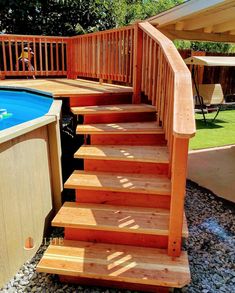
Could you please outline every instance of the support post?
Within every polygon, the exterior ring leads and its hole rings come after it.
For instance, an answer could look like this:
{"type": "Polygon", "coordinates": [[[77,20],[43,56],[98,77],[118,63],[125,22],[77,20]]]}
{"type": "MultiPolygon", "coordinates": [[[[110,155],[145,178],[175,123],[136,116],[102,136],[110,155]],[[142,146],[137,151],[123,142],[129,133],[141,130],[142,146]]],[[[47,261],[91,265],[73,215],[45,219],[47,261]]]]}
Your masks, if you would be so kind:
{"type": "Polygon", "coordinates": [[[173,136],[173,145],[172,168],[172,179],[171,196],[170,217],[169,226],[168,249],[168,255],[173,256],[180,256],[181,251],[182,233],[183,222],[184,208],[185,188],[186,184],[187,166],[188,152],[188,146],[189,138],[183,138],[177,137],[173,136]]]}
{"type": "Polygon", "coordinates": [[[136,23],[134,29],[134,52],[133,59],[134,57],[133,64],[133,97],[132,102],[133,104],[140,103],[141,101],[141,88],[142,68],[142,63],[143,43],[143,31],[139,28],[138,23],[136,23]]]}
{"type": "Polygon", "coordinates": [[[57,213],[61,207],[62,204],[61,199],[61,193],[63,189],[62,175],[61,168],[61,152],[60,133],[59,120],[57,116],[57,121],[48,125],[48,130],[49,136],[48,134],[49,142],[49,149],[51,161],[50,162],[51,171],[52,191],[53,205],[55,213],[57,213]]]}
{"type": "Polygon", "coordinates": [[[70,79],[76,79],[77,77],[76,73],[75,75],[76,68],[74,68],[75,64],[74,60],[73,59],[73,44],[71,39],[70,38],[67,42],[67,78],[70,79]]]}

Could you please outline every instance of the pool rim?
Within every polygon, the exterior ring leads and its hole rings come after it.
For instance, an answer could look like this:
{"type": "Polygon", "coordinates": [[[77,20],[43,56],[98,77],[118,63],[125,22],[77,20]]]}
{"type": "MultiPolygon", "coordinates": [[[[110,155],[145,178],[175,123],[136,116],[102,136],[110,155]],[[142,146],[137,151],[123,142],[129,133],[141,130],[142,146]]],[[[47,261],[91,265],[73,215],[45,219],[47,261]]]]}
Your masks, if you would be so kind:
{"type": "Polygon", "coordinates": [[[60,120],[60,115],[62,104],[62,100],[55,100],[52,93],[44,91],[26,88],[11,86],[0,86],[0,91],[3,90],[15,91],[13,90],[21,91],[33,94],[37,94],[52,99],[52,103],[47,113],[40,117],[16,125],[3,130],[0,130],[0,144],[5,142],[13,138],[15,138],[21,135],[43,126],[51,123],[60,120]]]}

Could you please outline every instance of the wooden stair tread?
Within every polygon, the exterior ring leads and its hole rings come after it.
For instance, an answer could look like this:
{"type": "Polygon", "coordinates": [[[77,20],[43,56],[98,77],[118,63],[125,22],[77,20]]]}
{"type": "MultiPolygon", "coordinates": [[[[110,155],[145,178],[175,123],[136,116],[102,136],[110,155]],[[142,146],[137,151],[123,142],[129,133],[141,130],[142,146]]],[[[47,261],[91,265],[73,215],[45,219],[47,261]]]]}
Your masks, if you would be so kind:
{"type": "Polygon", "coordinates": [[[163,129],[162,128],[158,126],[157,122],[131,122],[129,123],[120,123],[98,124],[90,124],[78,125],[76,129],[76,133],[79,134],[132,134],[160,134],[164,133],[163,129]]]}
{"type": "Polygon", "coordinates": [[[103,114],[122,113],[141,113],[152,112],[156,112],[156,110],[154,106],[146,104],[121,104],[119,105],[111,105],[93,106],[75,107],[71,107],[71,110],[73,114],[77,115],[96,114],[103,114]]]}
{"type": "Polygon", "coordinates": [[[64,240],[62,244],[50,244],[37,266],[37,272],[43,272],[78,277],[98,279],[121,282],[171,287],[176,287],[180,288],[189,283],[190,279],[190,274],[188,260],[186,252],[182,252],[180,257],[172,258],[167,255],[167,250],[163,249],[130,246],[87,242],[78,241],[64,240]]]}
{"type": "Polygon", "coordinates": [[[103,145],[82,145],[77,151],[74,155],[75,158],[92,159],[109,160],[132,161],[138,162],[161,163],[169,163],[169,154],[166,146],[135,146],[115,145],[111,145],[107,146],[103,145]]]}
{"type": "Polygon", "coordinates": [[[120,173],[98,172],[78,171],[74,171],[65,183],[65,188],[77,189],[102,190],[127,192],[155,194],[170,195],[171,191],[171,183],[170,179],[166,176],[162,175],[154,175],[146,174],[148,175],[138,174],[120,173]]]}
{"type": "MultiPolygon", "coordinates": [[[[142,234],[161,235],[168,236],[169,232],[169,210],[165,209],[118,206],[103,204],[75,203],[77,202],[65,202],[55,217],[52,222],[52,226],[99,230],[109,231],[139,233],[142,234]]],[[[183,237],[188,237],[186,220],[184,222],[183,237]]]]}

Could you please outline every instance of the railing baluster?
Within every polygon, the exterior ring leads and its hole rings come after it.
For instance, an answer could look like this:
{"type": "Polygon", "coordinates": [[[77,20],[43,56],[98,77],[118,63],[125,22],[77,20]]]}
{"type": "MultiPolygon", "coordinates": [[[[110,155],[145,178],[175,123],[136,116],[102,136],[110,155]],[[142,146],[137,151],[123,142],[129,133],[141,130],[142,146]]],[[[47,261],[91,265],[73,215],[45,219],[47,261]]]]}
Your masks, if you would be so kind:
{"type": "Polygon", "coordinates": [[[157,46],[156,42],[154,42],[153,47],[153,73],[152,77],[153,75],[152,90],[152,100],[151,98],[152,105],[155,105],[156,95],[156,82],[157,66],[157,46]]]}
{"type": "Polygon", "coordinates": [[[3,57],[4,71],[4,75],[6,75],[7,68],[6,57],[5,42],[6,41],[2,41],[2,45],[3,57]]]}
{"type": "MultiPolygon", "coordinates": [[[[24,53],[24,45],[23,38],[21,38],[21,56],[23,57],[24,53]]],[[[24,76],[25,74],[25,61],[24,63],[23,58],[22,58],[21,58],[22,62],[21,61],[23,72],[24,76]]]]}
{"type": "Polygon", "coordinates": [[[9,54],[10,70],[11,71],[13,71],[13,66],[12,53],[11,40],[9,36],[8,40],[8,44],[9,54]]]}
{"type": "Polygon", "coordinates": [[[15,40],[15,56],[16,60],[15,65],[15,69],[17,72],[19,65],[19,61],[18,60],[19,56],[18,49],[18,42],[19,41],[15,40]]]}
{"type": "MultiPolygon", "coordinates": [[[[144,92],[145,88],[144,89],[145,81],[145,73],[146,61],[145,56],[146,58],[146,39],[147,37],[145,33],[143,33],[143,47],[142,60],[141,64],[142,62],[142,71],[141,86],[141,91],[144,92]]],[[[135,47],[135,51],[136,49],[138,47],[135,47]]]]}
{"type": "Polygon", "coordinates": [[[33,59],[34,61],[34,75],[38,74],[37,73],[37,51],[35,38],[33,38],[33,49],[34,55],[33,59]]]}
{"type": "Polygon", "coordinates": [[[54,59],[53,50],[53,43],[51,40],[50,45],[50,66],[51,64],[50,69],[52,73],[54,70],[54,62],[53,57],[54,59]]]}
{"type": "Polygon", "coordinates": [[[149,50],[149,66],[148,79],[148,83],[147,90],[148,100],[151,101],[152,99],[152,86],[151,86],[153,83],[152,77],[153,75],[153,41],[150,37],[149,50]]]}
{"type": "Polygon", "coordinates": [[[56,70],[58,74],[59,68],[59,59],[58,44],[58,40],[56,40],[56,70]]]}
{"type": "Polygon", "coordinates": [[[131,28],[130,33],[130,52],[129,67],[130,68],[129,75],[129,79],[128,81],[131,85],[132,81],[133,71],[133,67],[132,65],[134,61],[133,61],[134,41],[134,32],[131,28]]]}
{"type": "Polygon", "coordinates": [[[141,101],[141,80],[143,69],[142,70],[143,44],[144,39],[143,36],[143,32],[139,29],[138,24],[135,25],[134,36],[134,45],[135,51],[134,49],[133,64],[133,103],[140,103],[141,101]]]}
{"type": "MultiPolygon", "coordinates": [[[[64,43],[63,38],[61,42],[62,52],[62,74],[64,74],[65,70],[64,54],[64,43]]],[[[75,59],[76,61],[76,58],[75,59]]]]}
{"type": "Polygon", "coordinates": [[[48,76],[48,59],[47,46],[47,42],[45,38],[44,48],[45,56],[45,69],[46,73],[45,71],[46,76],[48,76]]]}
{"type": "MultiPolygon", "coordinates": [[[[40,67],[39,66],[40,70],[40,74],[43,75],[43,71],[42,73],[43,69],[42,56],[42,40],[40,37],[39,42],[39,53],[40,67]]],[[[58,72],[58,68],[57,66],[57,70],[58,72]]]]}
{"type": "Polygon", "coordinates": [[[158,65],[157,80],[157,94],[156,105],[158,112],[157,121],[159,126],[160,122],[161,110],[161,92],[162,76],[162,51],[160,48],[158,57],[159,63],[158,61],[159,67],[158,65]]]}

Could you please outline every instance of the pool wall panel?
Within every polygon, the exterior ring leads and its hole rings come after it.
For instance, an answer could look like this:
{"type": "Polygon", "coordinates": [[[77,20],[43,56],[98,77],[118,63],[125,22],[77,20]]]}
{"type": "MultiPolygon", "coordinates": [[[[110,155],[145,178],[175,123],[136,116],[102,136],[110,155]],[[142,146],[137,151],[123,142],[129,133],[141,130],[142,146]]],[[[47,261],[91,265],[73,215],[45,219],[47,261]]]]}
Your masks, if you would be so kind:
{"type": "MultiPolygon", "coordinates": [[[[44,239],[44,231],[47,223],[53,214],[61,205],[61,194],[62,186],[60,161],[61,151],[60,147],[59,114],[53,121],[45,125],[38,125],[32,130],[2,143],[0,143],[0,287],[2,287],[19,269],[25,262],[33,257],[44,239]],[[25,248],[25,244],[30,236],[33,241],[33,246],[30,250],[25,248]]],[[[49,115],[53,116],[53,112],[49,115]]]]}

